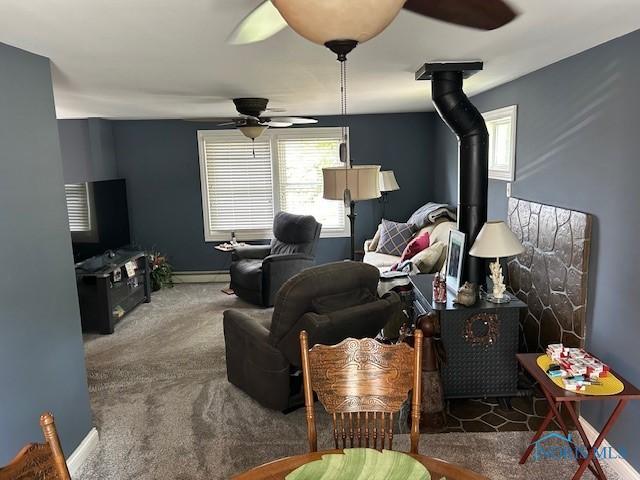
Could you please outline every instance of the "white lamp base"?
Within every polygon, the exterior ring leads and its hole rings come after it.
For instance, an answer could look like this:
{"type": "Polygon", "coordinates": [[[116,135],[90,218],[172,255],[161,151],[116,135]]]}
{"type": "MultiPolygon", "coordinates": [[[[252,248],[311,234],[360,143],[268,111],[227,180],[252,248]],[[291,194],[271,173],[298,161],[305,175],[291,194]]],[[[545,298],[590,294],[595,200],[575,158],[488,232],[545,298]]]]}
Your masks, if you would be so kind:
{"type": "Polygon", "coordinates": [[[509,294],[505,292],[506,288],[499,259],[498,257],[495,262],[490,263],[491,278],[493,285],[493,293],[488,293],[486,299],[490,302],[498,304],[511,302],[509,294]]]}

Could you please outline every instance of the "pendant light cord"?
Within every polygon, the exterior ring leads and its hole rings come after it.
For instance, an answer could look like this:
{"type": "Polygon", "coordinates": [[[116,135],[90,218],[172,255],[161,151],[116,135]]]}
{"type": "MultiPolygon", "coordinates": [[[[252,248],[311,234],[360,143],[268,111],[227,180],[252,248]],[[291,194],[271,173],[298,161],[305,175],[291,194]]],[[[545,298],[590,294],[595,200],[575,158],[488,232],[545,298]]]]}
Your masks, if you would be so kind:
{"type": "Polygon", "coordinates": [[[344,60],[340,60],[340,79],[341,101],[341,114],[343,118],[342,131],[342,141],[345,146],[345,186],[348,189],[348,169],[350,166],[350,155],[348,155],[348,145],[346,120],[347,112],[347,63],[346,56],[344,60]]]}

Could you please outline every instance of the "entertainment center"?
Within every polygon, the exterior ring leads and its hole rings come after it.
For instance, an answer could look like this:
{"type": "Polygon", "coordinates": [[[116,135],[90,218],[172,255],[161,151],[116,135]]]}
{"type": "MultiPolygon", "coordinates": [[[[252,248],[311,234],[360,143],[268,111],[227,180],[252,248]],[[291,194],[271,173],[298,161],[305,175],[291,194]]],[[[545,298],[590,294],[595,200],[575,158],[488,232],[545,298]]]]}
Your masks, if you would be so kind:
{"type": "Polygon", "coordinates": [[[120,250],[116,252],[108,252],[104,255],[90,258],[76,265],[76,276],[80,308],[82,327],[83,331],[98,332],[102,334],[113,334],[115,324],[125,315],[141,303],[149,303],[151,299],[151,288],[148,258],[144,252],[120,250]]]}
{"type": "Polygon", "coordinates": [[[150,303],[151,297],[150,266],[146,252],[131,247],[126,185],[124,178],[71,185],[68,185],[67,204],[75,264],[77,287],[83,331],[98,332],[104,334],[113,334],[115,324],[125,315],[142,302],[150,303]]]}

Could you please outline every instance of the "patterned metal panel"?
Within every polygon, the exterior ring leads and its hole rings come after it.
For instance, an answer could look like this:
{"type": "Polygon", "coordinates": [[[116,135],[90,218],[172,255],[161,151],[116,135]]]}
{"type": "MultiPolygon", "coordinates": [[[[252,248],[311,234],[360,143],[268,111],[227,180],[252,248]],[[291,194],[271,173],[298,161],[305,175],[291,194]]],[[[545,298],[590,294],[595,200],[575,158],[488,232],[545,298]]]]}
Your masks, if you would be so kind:
{"type": "Polygon", "coordinates": [[[497,396],[512,396],[516,394],[518,369],[515,357],[517,352],[519,324],[518,320],[519,308],[484,309],[470,309],[452,310],[441,316],[441,339],[446,351],[447,361],[442,370],[443,385],[446,398],[497,396]]]}

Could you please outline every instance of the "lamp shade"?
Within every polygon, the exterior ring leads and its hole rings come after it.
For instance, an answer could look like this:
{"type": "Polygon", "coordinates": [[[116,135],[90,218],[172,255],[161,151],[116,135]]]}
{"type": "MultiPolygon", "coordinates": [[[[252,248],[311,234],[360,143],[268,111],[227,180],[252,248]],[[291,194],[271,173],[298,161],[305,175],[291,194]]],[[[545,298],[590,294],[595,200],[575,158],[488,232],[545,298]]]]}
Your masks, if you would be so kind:
{"type": "Polygon", "coordinates": [[[291,28],[303,37],[315,43],[322,45],[331,40],[354,40],[360,43],[367,41],[380,33],[392,22],[407,0],[272,0],[273,4],[291,28]]]}
{"type": "Polygon", "coordinates": [[[350,168],[338,167],[331,167],[323,168],[323,198],[334,200],[344,200],[344,191],[348,188],[351,194],[351,200],[356,201],[373,199],[380,197],[380,191],[379,176],[380,166],[376,165],[355,165],[350,168]]]}
{"type": "Polygon", "coordinates": [[[470,255],[483,258],[493,258],[508,257],[518,255],[524,251],[524,247],[516,236],[503,221],[491,221],[485,223],[478,235],[472,247],[469,252],[470,255]]]}
{"type": "Polygon", "coordinates": [[[238,128],[244,136],[250,139],[254,140],[260,136],[268,127],[264,125],[246,125],[238,127],[238,128]]]}
{"type": "Polygon", "coordinates": [[[400,188],[397,182],[393,171],[380,171],[380,192],[386,192],[398,190],[400,188]]]}

